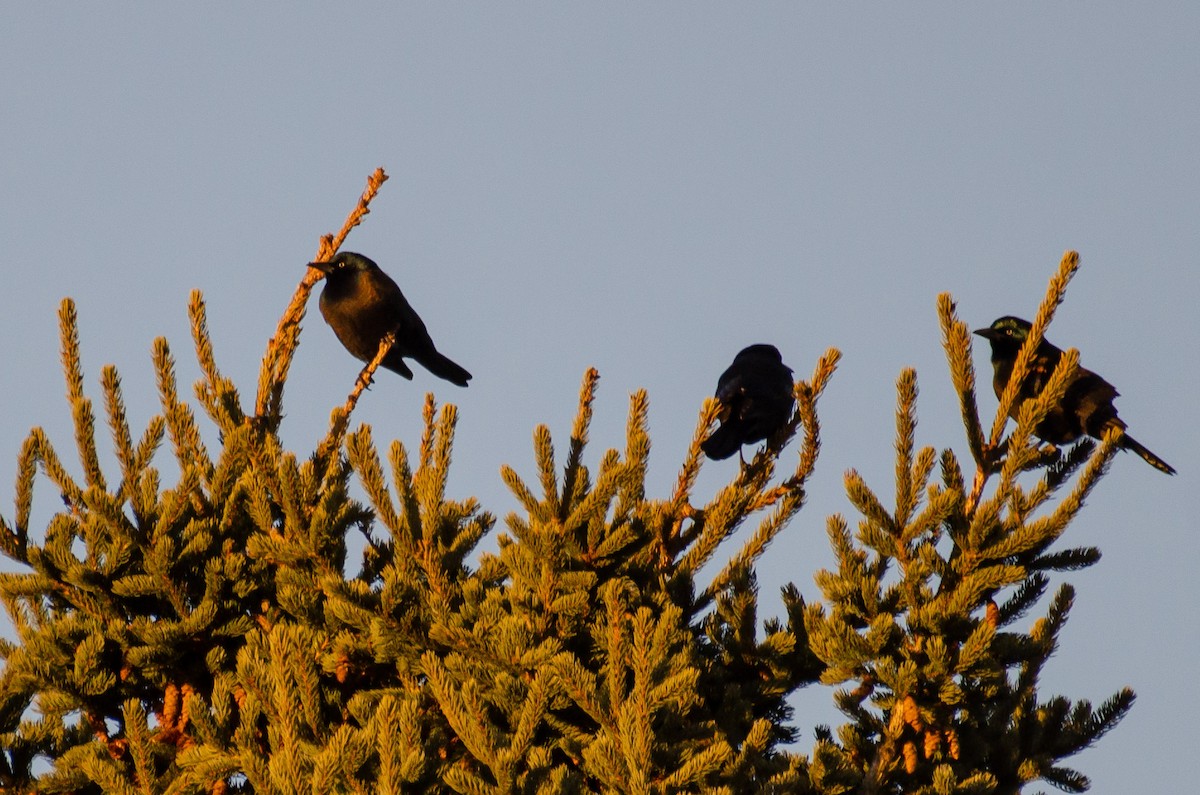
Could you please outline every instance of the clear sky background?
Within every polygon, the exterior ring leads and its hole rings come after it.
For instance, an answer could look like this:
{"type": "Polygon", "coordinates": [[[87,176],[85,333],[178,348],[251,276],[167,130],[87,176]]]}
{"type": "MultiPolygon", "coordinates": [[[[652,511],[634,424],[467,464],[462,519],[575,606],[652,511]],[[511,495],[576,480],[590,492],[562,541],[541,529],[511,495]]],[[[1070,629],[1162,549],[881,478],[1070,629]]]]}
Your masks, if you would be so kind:
{"type": "MultiPolygon", "coordinates": [[[[594,364],[602,374],[589,462],[622,441],[629,392],[644,386],[651,396],[651,494],[666,496],[715,378],[744,344],[771,341],[805,378],[825,348],[838,345],[845,358],[820,404],[824,447],[807,506],[775,543],[760,568],[765,616],[779,613],[778,587],[790,580],[814,600],[813,572],[832,563],[823,526],[829,513],[852,514],[841,475],[853,466],[885,497],[892,494],[895,381],[902,367],[917,367],[920,387],[918,442],[968,455],[941,345],[934,298],[949,290],[972,328],[1006,313],[1032,317],[1065,248],[1079,249],[1083,264],[1048,335],[1122,390],[1118,406],[1136,436],[1180,471],[1174,479],[1123,453],[1062,543],[1100,546],[1104,560],[1070,576],[1078,601],[1042,690],[1100,702],[1126,684],[1140,695],[1131,715],[1095,748],[1072,760],[1102,793],[1191,790],[1199,708],[1196,523],[1200,441],[1196,429],[1200,222],[1200,7],[1193,3],[1105,4],[760,4],[732,7],[707,4],[329,5],[7,4],[0,18],[0,230],[5,288],[1,295],[0,513],[11,520],[15,457],[30,426],[43,425],[74,472],[79,472],[58,358],[56,307],[64,295],[77,300],[88,389],[98,400],[100,366],[117,364],[136,429],[157,409],[149,349],[158,334],[170,339],[184,386],[198,378],[185,313],[190,289],[204,291],[219,364],[251,401],[264,348],[323,232],[336,232],[377,165],[392,176],[345,248],[371,255],[399,282],[440,348],[476,376],[464,391],[418,369],[414,383],[383,372],[355,415],[374,426],[377,440],[417,441],[425,391],[461,409],[451,494],[477,496],[500,517],[516,506],[498,476],[504,462],[532,477],[531,430],[545,421],[564,450],[583,372],[594,364]]],[[[305,455],[360,369],[320,319],[314,297],[285,397],[284,442],[305,455]]],[[[813,724],[841,722],[824,687],[808,687],[795,701],[803,751],[811,747],[813,724]]],[[[705,465],[699,497],[711,495],[737,468],[729,461],[705,465]]],[[[43,479],[34,492],[39,516],[56,510],[57,496],[43,479]]],[[[977,341],[976,366],[990,379],[986,342],[977,341]]],[[[980,398],[988,422],[996,404],[986,386],[980,398]]]]}

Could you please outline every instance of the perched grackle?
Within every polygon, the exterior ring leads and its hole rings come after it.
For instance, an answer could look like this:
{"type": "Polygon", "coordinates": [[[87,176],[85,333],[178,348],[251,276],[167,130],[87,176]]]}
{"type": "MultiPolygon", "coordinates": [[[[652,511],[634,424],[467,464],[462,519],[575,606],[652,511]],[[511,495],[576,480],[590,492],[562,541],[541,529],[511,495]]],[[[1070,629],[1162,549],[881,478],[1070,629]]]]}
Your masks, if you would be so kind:
{"type": "MultiPolygon", "coordinates": [[[[1118,416],[1112,400],[1120,393],[1098,374],[1079,366],[1060,404],[1052,409],[1034,431],[1043,441],[1056,445],[1071,443],[1084,434],[1100,439],[1110,427],[1117,427],[1123,434],[1118,443],[1121,448],[1132,451],[1156,468],[1168,474],[1175,474],[1175,469],[1123,431],[1127,426],[1118,416]]],[[[1002,394],[1010,378],[1018,354],[1031,328],[1030,322],[1011,316],[998,318],[990,327],[973,331],[991,342],[994,371],[993,387],[998,397],[1002,394]]],[[[1015,420],[1021,402],[1040,395],[1064,352],[1043,338],[1037,348],[1010,414],[1015,420]]]]}
{"type": "Polygon", "coordinates": [[[719,378],[715,395],[721,405],[720,425],[700,446],[709,459],[724,460],[740,450],[742,446],[767,439],[790,420],[794,406],[792,370],[782,363],[780,352],[773,345],[757,344],[743,349],[719,378]]]}
{"type": "Polygon", "coordinates": [[[396,331],[395,343],[382,362],[383,366],[411,380],[414,374],[402,359],[412,358],[435,375],[465,388],[472,376],[469,372],[437,351],[421,319],[409,304],[395,282],[367,257],[351,252],[340,252],[331,261],[308,263],[326,275],[319,303],[322,315],[348,351],[363,362],[370,362],[377,354],[380,342],[389,332],[396,331]]]}

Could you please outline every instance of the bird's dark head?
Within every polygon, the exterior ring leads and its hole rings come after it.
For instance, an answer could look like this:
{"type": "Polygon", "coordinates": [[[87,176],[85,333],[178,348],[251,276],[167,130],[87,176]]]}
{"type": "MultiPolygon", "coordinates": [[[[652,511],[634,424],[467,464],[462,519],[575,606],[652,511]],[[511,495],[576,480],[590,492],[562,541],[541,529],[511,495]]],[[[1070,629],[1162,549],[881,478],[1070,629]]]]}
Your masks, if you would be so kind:
{"type": "Polygon", "coordinates": [[[781,363],[782,359],[779,351],[774,345],[766,344],[755,344],[747,347],[740,351],[735,357],[735,361],[748,359],[752,360],[767,361],[781,363]]]}
{"type": "Polygon", "coordinates": [[[376,263],[365,256],[352,252],[342,251],[335,255],[331,260],[322,262],[311,262],[307,266],[319,270],[328,277],[334,277],[340,274],[350,274],[362,272],[368,272],[378,270],[376,263]]]}
{"type": "Polygon", "coordinates": [[[1005,316],[994,321],[989,327],[975,330],[973,333],[989,340],[992,344],[993,351],[1008,350],[1017,351],[1027,338],[1032,326],[1028,321],[1012,316],[1005,316]]]}

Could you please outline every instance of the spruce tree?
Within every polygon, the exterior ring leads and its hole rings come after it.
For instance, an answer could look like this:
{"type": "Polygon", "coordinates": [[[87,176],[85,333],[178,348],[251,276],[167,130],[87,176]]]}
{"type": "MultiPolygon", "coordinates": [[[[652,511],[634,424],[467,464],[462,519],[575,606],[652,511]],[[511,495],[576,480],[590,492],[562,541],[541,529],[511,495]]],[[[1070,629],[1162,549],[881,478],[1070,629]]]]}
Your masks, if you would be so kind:
{"type": "MultiPolygon", "coordinates": [[[[760,620],[755,564],[801,508],[820,452],[819,401],[841,354],[831,348],[796,386],[793,418],[707,500],[695,491],[703,440],[716,422],[719,405],[707,399],[670,494],[647,495],[649,396],[632,395],[623,445],[593,455],[588,438],[600,374],[588,369],[565,449],[544,425],[534,430],[531,473],[505,466],[500,475],[520,506],[499,528],[475,498],[446,494],[458,410],[426,397],[423,433],[414,448],[393,440],[382,455],[369,425],[350,425],[356,401],[393,341],[387,338],[306,456],[285,450],[279,440],[285,384],[316,272],[301,281],[266,351],[252,407],[216,366],[202,296],[194,291],[188,310],[201,377],[194,390],[204,420],[217,430],[219,449],[205,447],[196,413],[179,395],[172,349],[160,338],[152,347],[161,411],[134,438],[116,369],[104,367],[99,384],[120,472],[103,472],[96,449],[96,410],[85,393],[74,304],[64,299],[60,313],[62,357],[83,480],[71,478],[43,430],[34,427],[19,452],[14,514],[0,521],[0,548],[22,571],[0,575],[0,592],[18,640],[0,645],[0,787],[6,792],[228,793],[356,792],[561,793],[1017,793],[1035,781],[1082,792],[1089,781],[1061,762],[1111,729],[1133,704],[1127,689],[1098,705],[1038,693],[1039,674],[1053,652],[1074,595],[1065,584],[1046,602],[1050,574],[1096,564],[1098,549],[1054,547],[1117,450],[1114,438],[1080,444],[1063,455],[1040,449],[1030,435],[1079,362],[1069,350],[1042,396],[1022,406],[1015,426],[1006,421],[1016,390],[1006,392],[987,438],[977,411],[969,332],[944,294],[937,306],[975,474],[950,450],[915,446],[917,374],[906,369],[897,381],[895,498],[892,509],[852,470],[845,480],[857,527],[839,515],[827,522],[838,567],[815,575],[821,598],[807,604],[794,584],[783,589],[783,616],[760,620]],[[803,752],[788,696],[817,682],[829,686],[846,722],[835,731],[817,726],[815,745],[803,752]],[[34,483],[48,480],[64,503],[41,532],[30,532],[34,483]],[[166,484],[156,462],[162,442],[170,442],[174,482],[166,484]],[[748,523],[754,528],[740,548],[731,548],[732,535],[748,523]],[[794,466],[783,464],[783,450],[799,436],[794,466]],[[496,553],[477,546],[495,532],[496,553]]],[[[1016,384],[1079,263],[1069,251],[1049,289],[1011,383],[1016,384]]],[[[322,237],[317,259],[328,259],[363,217],[386,176],[378,170],[339,235],[322,237]]]]}

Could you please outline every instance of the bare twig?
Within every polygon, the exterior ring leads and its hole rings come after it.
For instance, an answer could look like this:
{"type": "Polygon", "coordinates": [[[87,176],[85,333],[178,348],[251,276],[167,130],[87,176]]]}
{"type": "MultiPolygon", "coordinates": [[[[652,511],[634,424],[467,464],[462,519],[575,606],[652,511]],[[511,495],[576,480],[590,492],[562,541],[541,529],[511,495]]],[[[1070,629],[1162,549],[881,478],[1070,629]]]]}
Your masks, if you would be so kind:
{"type": "Polygon", "coordinates": [[[340,445],[348,425],[349,419],[363,391],[372,383],[374,374],[395,343],[396,331],[392,330],[382,339],[375,357],[363,367],[355,381],[354,386],[343,405],[335,408],[332,412],[330,429],[317,448],[317,458],[323,460],[340,445]]]}
{"type": "MultiPolygon", "coordinates": [[[[263,359],[255,407],[255,412],[260,421],[266,417],[272,426],[279,422],[283,386],[297,345],[301,322],[305,316],[308,298],[313,287],[321,278],[320,272],[309,268],[298,285],[288,306],[280,319],[275,335],[270,339],[263,359]]],[[[348,234],[368,214],[370,203],[387,177],[382,168],[378,168],[368,179],[367,186],[354,209],[350,213],[337,235],[322,235],[315,261],[327,261],[337,252],[348,234]]]]}

